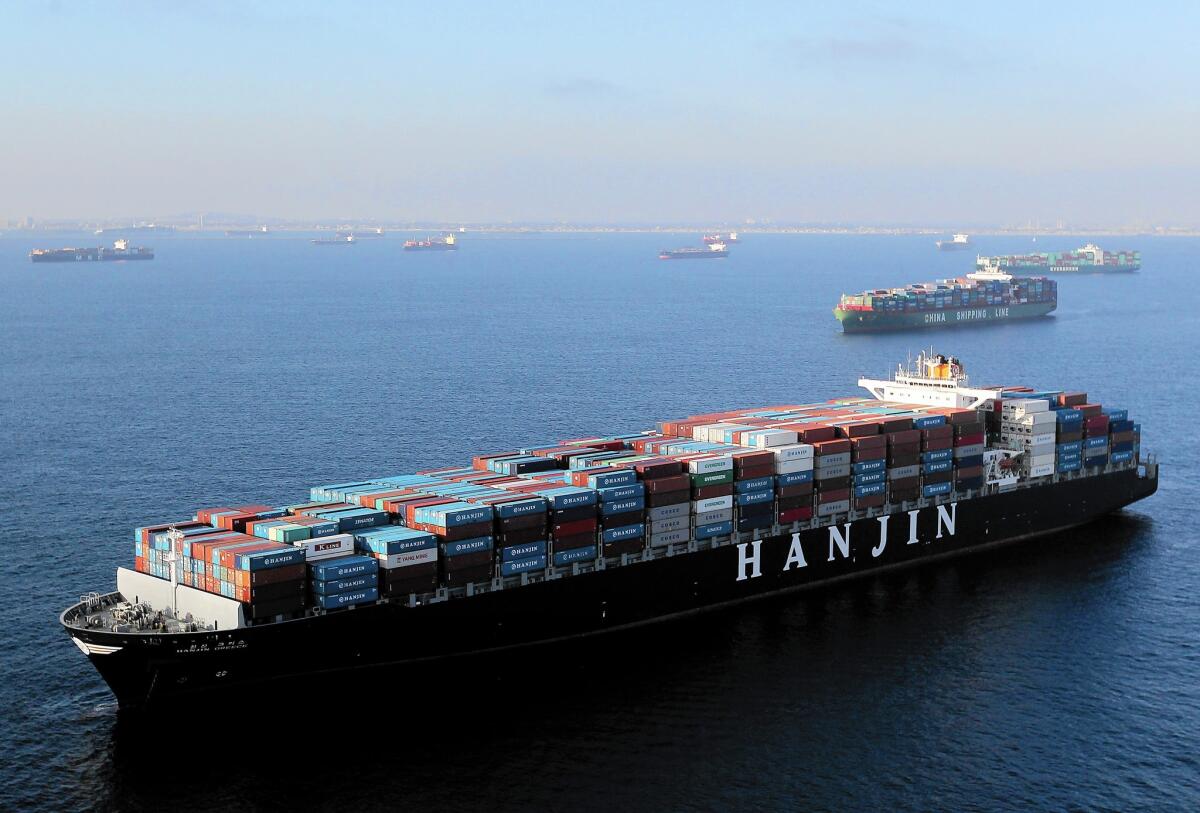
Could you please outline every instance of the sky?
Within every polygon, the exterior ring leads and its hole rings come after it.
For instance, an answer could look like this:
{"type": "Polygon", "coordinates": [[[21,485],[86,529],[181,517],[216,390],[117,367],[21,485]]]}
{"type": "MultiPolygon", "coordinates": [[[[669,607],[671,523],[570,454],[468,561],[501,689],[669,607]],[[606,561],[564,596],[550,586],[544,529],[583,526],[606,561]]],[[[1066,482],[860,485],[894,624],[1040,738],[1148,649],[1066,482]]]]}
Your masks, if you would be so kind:
{"type": "Polygon", "coordinates": [[[5,5],[5,35],[0,53],[0,218],[160,217],[183,212],[240,212],[262,217],[462,221],[981,224],[1043,222],[1200,225],[1200,4],[1075,2],[637,2],[371,3],[237,2],[14,2],[5,5]]]}

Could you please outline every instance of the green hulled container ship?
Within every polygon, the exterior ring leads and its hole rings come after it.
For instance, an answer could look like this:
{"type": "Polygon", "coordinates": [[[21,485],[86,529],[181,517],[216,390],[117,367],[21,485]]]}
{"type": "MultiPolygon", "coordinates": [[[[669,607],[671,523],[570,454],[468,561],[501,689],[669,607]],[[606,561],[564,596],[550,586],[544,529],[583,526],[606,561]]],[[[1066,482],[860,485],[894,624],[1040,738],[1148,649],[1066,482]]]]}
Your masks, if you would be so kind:
{"type": "Polygon", "coordinates": [[[842,296],[834,312],[846,333],[868,332],[943,327],[1005,321],[1045,316],[1057,308],[1057,284],[1046,277],[1014,277],[990,265],[965,277],[929,283],[919,283],[897,288],[871,290],[859,294],[842,296]]]}
{"type": "Polygon", "coordinates": [[[1114,273],[1138,271],[1141,267],[1140,251],[1126,251],[1108,252],[1090,243],[1074,251],[1062,252],[1050,252],[977,258],[977,267],[982,268],[994,267],[1006,272],[1061,273],[1114,273]]]}

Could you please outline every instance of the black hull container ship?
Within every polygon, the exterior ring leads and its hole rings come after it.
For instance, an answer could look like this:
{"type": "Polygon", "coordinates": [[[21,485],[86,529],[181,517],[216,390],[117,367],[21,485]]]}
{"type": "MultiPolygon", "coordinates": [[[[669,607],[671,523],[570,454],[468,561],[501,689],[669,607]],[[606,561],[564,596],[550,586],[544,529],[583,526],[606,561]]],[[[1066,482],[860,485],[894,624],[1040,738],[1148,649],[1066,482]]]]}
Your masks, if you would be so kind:
{"type": "Polygon", "coordinates": [[[1140,429],[1124,411],[1091,403],[1084,393],[995,386],[971,387],[961,362],[925,355],[890,379],[860,379],[871,397],[713,413],[660,424],[657,431],[564,441],[556,445],[477,456],[470,465],[312,488],[309,503],[278,508],[247,506],[198,510],[194,519],[136,529],[134,569],[118,568],[116,592],[87,594],[59,617],[66,632],[108,683],[123,709],[142,709],[248,693],[260,686],[308,685],[306,675],[388,666],[416,670],[452,659],[630,628],[759,598],[1045,536],[1094,521],[1156,492],[1158,466],[1140,453],[1140,429]]]}
{"type": "Polygon", "coordinates": [[[155,259],[153,248],[129,246],[128,241],[122,239],[114,242],[113,248],[102,247],[47,249],[35,249],[30,252],[30,260],[35,263],[51,263],[123,261],[142,261],[155,259]]]}

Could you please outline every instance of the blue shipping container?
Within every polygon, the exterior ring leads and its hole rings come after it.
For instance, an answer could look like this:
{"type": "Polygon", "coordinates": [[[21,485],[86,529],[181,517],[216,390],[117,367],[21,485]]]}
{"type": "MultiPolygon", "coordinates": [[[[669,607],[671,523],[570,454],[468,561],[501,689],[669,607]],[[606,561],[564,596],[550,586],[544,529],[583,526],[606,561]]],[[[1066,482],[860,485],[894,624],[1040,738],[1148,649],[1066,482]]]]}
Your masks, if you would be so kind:
{"type": "Polygon", "coordinates": [[[545,569],[547,564],[547,558],[544,554],[501,563],[501,576],[509,576],[519,574],[519,573],[545,569]]]}
{"type": "Polygon", "coordinates": [[[505,562],[532,556],[543,555],[546,553],[546,540],[535,540],[537,541],[502,548],[501,553],[501,560],[505,562]]]}
{"type": "Polygon", "coordinates": [[[312,590],[319,595],[330,595],[341,592],[349,592],[376,587],[378,578],[376,574],[364,574],[349,577],[329,580],[312,580],[312,590]]]}
{"type": "Polygon", "coordinates": [[[450,557],[480,552],[493,549],[494,543],[493,537],[489,536],[477,537],[468,539],[442,543],[442,552],[444,556],[450,557]]]}
{"type": "Polygon", "coordinates": [[[378,572],[378,561],[370,557],[357,554],[310,564],[310,570],[315,580],[333,580],[361,574],[373,574],[378,572]]]}
{"type": "Polygon", "coordinates": [[[554,554],[554,566],[563,566],[568,565],[574,562],[594,560],[599,555],[596,546],[592,546],[575,549],[561,551],[554,554]]]}
{"type": "Polygon", "coordinates": [[[342,593],[337,593],[330,595],[317,595],[317,602],[322,608],[328,610],[351,606],[358,604],[372,602],[378,600],[378,589],[373,587],[365,590],[342,593]]]}

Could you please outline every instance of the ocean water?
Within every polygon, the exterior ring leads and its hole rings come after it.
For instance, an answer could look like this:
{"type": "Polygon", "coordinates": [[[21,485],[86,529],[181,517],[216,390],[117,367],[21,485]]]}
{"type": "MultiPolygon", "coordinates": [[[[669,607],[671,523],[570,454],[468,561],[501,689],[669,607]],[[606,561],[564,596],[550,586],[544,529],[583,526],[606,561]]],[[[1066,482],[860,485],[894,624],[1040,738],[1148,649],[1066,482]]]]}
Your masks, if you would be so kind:
{"type": "MultiPolygon", "coordinates": [[[[845,810],[1200,810],[1200,559],[1193,516],[1200,476],[1195,380],[1200,329],[1200,240],[1177,238],[1103,238],[1102,246],[1141,249],[1145,270],[1128,276],[1061,278],[1058,313],[1035,322],[874,336],[843,336],[830,311],[839,293],[965,273],[973,255],[936,253],[928,237],[746,235],[727,261],[660,263],[657,249],[694,242],[695,235],[472,235],[456,254],[403,254],[397,235],[340,249],[281,235],[253,240],[154,236],[155,262],[32,266],[25,256],[36,245],[95,243],[96,238],[0,237],[0,579],[8,599],[0,606],[0,810],[318,809],[845,810]],[[1083,389],[1105,404],[1127,407],[1162,464],[1159,494],[1103,522],[1030,544],[529,655],[432,686],[350,675],[313,681],[310,704],[276,709],[265,694],[236,707],[138,723],[120,718],[101,679],[57,626],[57,613],[85,591],[111,589],[114,568],[132,562],[131,527],[230,501],[280,503],[305,497],[310,485],[465,461],[472,453],[587,433],[642,429],[663,418],[750,404],[814,400],[855,393],[859,375],[880,376],[929,343],[961,357],[975,381],[1083,389]],[[316,711],[337,702],[355,713],[337,725],[321,722],[316,711]]],[[[1083,238],[982,238],[980,252],[1075,248],[1083,238]]]]}

